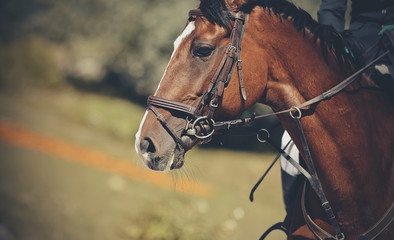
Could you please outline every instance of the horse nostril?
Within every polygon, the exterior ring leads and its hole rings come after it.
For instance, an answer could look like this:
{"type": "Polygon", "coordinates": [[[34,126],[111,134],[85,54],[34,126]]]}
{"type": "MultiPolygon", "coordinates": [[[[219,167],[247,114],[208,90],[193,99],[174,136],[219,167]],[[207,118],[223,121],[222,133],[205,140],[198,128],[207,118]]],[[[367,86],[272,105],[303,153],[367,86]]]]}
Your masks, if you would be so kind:
{"type": "Polygon", "coordinates": [[[146,153],[146,152],[150,153],[154,153],[156,152],[156,148],[155,148],[154,144],[150,138],[145,138],[141,143],[140,145],[142,153],[146,153]]]}

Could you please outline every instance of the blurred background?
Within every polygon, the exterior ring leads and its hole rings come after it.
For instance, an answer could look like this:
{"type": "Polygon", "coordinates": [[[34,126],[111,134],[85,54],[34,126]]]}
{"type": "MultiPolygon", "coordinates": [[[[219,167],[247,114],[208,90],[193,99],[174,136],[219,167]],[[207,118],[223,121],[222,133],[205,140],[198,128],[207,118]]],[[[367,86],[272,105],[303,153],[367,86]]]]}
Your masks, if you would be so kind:
{"type": "MultiPolygon", "coordinates": [[[[0,2],[0,240],[112,239],[164,240],[187,239],[192,240],[219,239],[257,239],[269,226],[285,218],[281,194],[279,164],[271,172],[255,194],[255,203],[248,200],[250,190],[271,162],[275,155],[270,147],[257,143],[255,138],[226,138],[221,147],[216,140],[211,144],[193,149],[187,154],[185,168],[167,173],[158,173],[146,170],[137,157],[134,148],[134,137],[145,109],[147,96],[154,92],[172,52],[172,44],[184,27],[189,10],[198,6],[198,1],[192,0],[4,0],[0,2]]],[[[293,0],[295,4],[306,10],[315,18],[321,0],[293,0]]],[[[258,106],[252,111],[261,112],[269,111],[268,107],[258,106]]],[[[284,239],[284,234],[276,233],[270,239],[284,239]]]]}

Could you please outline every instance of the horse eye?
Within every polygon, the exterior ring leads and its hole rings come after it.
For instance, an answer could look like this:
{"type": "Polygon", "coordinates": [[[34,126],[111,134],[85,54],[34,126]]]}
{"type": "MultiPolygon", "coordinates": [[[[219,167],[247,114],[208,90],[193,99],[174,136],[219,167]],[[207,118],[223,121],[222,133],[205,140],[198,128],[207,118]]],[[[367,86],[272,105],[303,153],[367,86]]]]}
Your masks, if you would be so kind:
{"type": "Polygon", "coordinates": [[[199,57],[206,57],[210,56],[213,51],[216,48],[209,46],[199,46],[195,48],[194,47],[193,54],[194,56],[199,57]]]}

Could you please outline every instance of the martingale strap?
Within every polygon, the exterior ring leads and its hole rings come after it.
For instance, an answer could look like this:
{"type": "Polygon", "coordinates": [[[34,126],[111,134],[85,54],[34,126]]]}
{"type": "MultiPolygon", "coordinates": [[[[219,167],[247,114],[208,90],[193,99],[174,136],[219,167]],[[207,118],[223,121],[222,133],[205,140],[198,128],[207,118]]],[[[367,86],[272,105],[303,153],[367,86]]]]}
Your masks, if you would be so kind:
{"type": "MultiPolygon", "coordinates": [[[[306,207],[306,199],[307,185],[306,181],[304,181],[301,199],[301,206],[303,217],[309,228],[316,237],[320,240],[335,240],[339,239],[327,232],[315,223],[314,222],[311,217],[308,213],[306,207]]],[[[340,239],[344,239],[344,236],[343,238],[340,239]]]]}
{"type": "MultiPolygon", "coordinates": [[[[270,143],[273,148],[278,151],[278,155],[263,175],[258,181],[252,189],[249,198],[252,203],[254,199],[253,195],[255,191],[264,178],[281,155],[301,173],[310,184],[312,186],[313,186],[312,182],[314,182],[315,175],[311,175],[308,171],[284,151],[292,140],[287,143],[283,149],[278,147],[270,142],[269,137],[266,142],[270,143]]],[[[344,239],[342,234],[335,236],[332,235],[323,229],[315,223],[309,214],[306,206],[307,204],[306,198],[307,192],[307,185],[305,180],[304,182],[301,199],[301,208],[303,215],[305,221],[310,229],[319,240],[333,240],[344,239]]],[[[391,206],[377,223],[367,231],[359,236],[356,240],[373,240],[379,236],[382,232],[390,226],[394,219],[394,201],[391,206]]],[[[287,229],[287,225],[288,215],[284,222],[278,223],[274,225],[265,232],[259,240],[264,240],[268,235],[271,231],[278,229],[285,231],[288,235],[287,229]]],[[[326,203],[324,209],[328,209],[328,205],[326,203]]]]}
{"type": "MultiPolygon", "coordinates": [[[[345,238],[343,233],[340,228],[333,211],[325,195],[320,181],[317,174],[312,158],[306,138],[300,120],[301,116],[296,116],[292,115],[292,116],[296,123],[298,128],[301,141],[306,160],[309,168],[309,172],[312,177],[310,181],[310,184],[318,196],[329,220],[336,233],[336,237],[329,236],[329,238],[341,240],[345,238]]],[[[319,239],[327,239],[326,236],[319,236],[317,233],[327,234],[323,231],[316,231],[322,228],[315,228],[315,231],[312,231],[319,239]]],[[[304,215],[304,218],[311,229],[312,230],[316,225],[311,224],[308,217],[305,217],[305,211],[303,211],[304,215]]]]}

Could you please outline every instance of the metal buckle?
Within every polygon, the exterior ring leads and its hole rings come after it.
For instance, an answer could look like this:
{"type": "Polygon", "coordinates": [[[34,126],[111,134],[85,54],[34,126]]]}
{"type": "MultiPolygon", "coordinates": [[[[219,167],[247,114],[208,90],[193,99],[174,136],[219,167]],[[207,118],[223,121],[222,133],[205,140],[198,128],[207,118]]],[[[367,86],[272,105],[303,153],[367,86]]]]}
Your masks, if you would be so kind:
{"type": "Polygon", "coordinates": [[[233,48],[236,53],[237,51],[237,47],[230,44],[229,45],[227,51],[228,53],[232,51],[230,50],[233,50],[233,48]]]}
{"type": "Polygon", "coordinates": [[[215,130],[213,126],[215,123],[215,121],[214,120],[209,118],[207,116],[203,116],[198,118],[192,123],[191,129],[188,130],[187,133],[199,139],[206,139],[212,136],[215,132],[215,130]],[[199,135],[197,130],[196,127],[198,123],[202,129],[203,127],[205,130],[207,129],[202,126],[204,125],[208,125],[210,129],[209,128],[210,132],[208,134],[204,135],[199,135]]]}
{"type": "Polygon", "coordinates": [[[302,115],[302,113],[300,109],[301,108],[299,108],[295,106],[294,106],[290,109],[296,111],[297,113],[297,115],[294,115],[292,110],[291,112],[290,110],[290,116],[294,119],[301,119],[302,115]]]}
{"type": "Polygon", "coordinates": [[[259,131],[258,129],[257,135],[257,137],[256,135],[258,141],[262,143],[268,142],[266,141],[270,138],[270,134],[268,130],[266,129],[260,129],[259,131]]]}
{"type": "Polygon", "coordinates": [[[338,240],[344,240],[345,238],[344,232],[343,234],[342,232],[340,236],[336,236],[339,237],[338,240]]]}
{"type": "Polygon", "coordinates": [[[212,101],[211,99],[210,106],[213,108],[217,108],[218,107],[218,103],[216,102],[215,104],[213,99],[212,101]]]}

